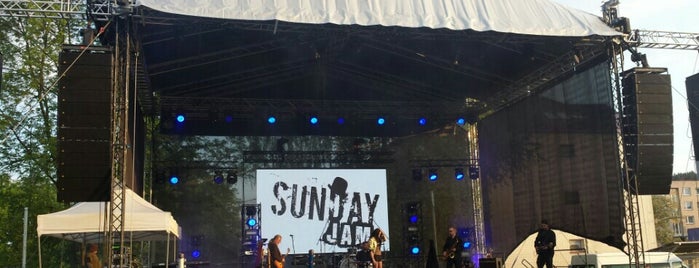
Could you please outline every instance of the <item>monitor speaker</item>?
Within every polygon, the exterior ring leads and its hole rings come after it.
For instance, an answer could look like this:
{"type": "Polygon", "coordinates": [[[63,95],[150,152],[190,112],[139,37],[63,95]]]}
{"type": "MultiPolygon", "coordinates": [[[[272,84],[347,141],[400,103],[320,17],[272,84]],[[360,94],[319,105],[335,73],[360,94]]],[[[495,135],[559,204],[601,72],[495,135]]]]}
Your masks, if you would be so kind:
{"type": "Polygon", "coordinates": [[[479,267],[482,268],[501,268],[503,267],[503,263],[502,258],[480,258],[479,261],[479,267]]]}
{"type": "Polygon", "coordinates": [[[669,193],[672,177],[673,151],[673,125],[671,87],[671,77],[667,73],[667,68],[633,68],[622,73],[622,100],[623,108],[622,117],[624,145],[624,149],[627,165],[631,173],[631,178],[635,177],[637,184],[636,193],[642,195],[665,194],[669,193]]]}
{"type": "Polygon", "coordinates": [[[111,110],[112,56],[108,51],[88,51],[82,54],[78,51],[64,49],[59,56],[59,74],[65,74],[59,81],[58,102],[57,182],[58,190],[58,201],[65,202],[110,201],[111,177],[111,154],[110,150],[111,140],[111,110]]]}

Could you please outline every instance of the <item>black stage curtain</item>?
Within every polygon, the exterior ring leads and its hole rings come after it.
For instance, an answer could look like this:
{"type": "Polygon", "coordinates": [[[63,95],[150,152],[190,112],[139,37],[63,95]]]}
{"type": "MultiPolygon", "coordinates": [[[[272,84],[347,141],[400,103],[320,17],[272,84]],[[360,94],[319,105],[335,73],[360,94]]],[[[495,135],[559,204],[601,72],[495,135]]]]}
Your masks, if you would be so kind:
{"type": "Polygon", "coordinates": [[[619,172],[617,144],[608,63],[604,62],[577,74],[544,91],[483,120],[479,126],[481,172],[486,240],[489,246],[500,252],[508,254],[522,241],[537,229],[542,219],[546,219],[555,228],[622,248],[624,244],[622,237],[624,230],[622,196],[619,172]]]}

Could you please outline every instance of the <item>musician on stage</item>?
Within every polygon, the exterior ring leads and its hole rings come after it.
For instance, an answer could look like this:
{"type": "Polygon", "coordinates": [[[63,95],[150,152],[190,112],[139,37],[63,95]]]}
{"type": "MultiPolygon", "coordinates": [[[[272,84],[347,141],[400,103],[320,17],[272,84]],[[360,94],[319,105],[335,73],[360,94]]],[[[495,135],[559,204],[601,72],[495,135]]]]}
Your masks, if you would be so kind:
{"type": "MultiPolygon", "coordinates": [[[[279,244],[280,244],[282,240],[282,236],[278,234],[276,234],[269,243],[268,246],[269,255],[271,267],[276,268],[283,268],[285,262],[286,254],[282,255],[280,250],[279,249],[279,244]]],[[[288,248],[287,251],[287,255],[289,251],[289,249],[288,248]]]]}
{"type": "Polygon", "coordinates": [[[369,245],[371,260],[374,268],[382,268],[382,260],[383,262],[381,248],[382,243],[386,241],[386,236],[380,228],[378,228],[371,232],[369,241],[369,245]]]}
{"type": "Polygon", "coordinates": [[[442,254],[446,261],[446,268],[461,268],[461,255],[463,247],[463,242],[460,237],[457,236],[457,232],[455,227],[448,227],[448,235],[444,244],[442,254]]]}
{"type": "Polygon", "coordinates": [[[551,230],[549,225],[546,220],[542,220],[537,236],[535,240],[535,250],[538,255],[537,260],[537,267],[540,268],[544,267],[544,265],[548,268],[553,268],[553,264],[554,248],[556,244],[556,238],[555,233],[551,230]]]}

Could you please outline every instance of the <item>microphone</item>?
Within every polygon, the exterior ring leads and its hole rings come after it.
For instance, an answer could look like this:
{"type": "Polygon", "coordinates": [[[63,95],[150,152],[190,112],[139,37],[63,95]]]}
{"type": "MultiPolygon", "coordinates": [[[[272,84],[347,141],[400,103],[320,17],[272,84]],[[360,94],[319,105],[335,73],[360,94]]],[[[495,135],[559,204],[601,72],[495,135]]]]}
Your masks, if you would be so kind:
{"type": "Polygon", "coordinates": [[[291,237],[293,237],[293,234],[288,235],[291,237]]]}

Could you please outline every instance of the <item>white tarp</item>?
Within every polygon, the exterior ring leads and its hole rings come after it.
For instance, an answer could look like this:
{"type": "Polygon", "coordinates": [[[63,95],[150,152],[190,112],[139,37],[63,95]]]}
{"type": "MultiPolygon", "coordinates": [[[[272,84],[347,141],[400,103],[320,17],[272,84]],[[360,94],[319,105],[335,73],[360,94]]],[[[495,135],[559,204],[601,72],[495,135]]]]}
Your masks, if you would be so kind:
{"type": "Polygon", "coordinates": [[[507,33],[550,36],[588,36],[592,35],[615,36],[620,34],[602,22],[598,16],[546,0],[360,0],[196,0],[138,0],[137,4],[168,13],[204,17],[239,20],[262,21],[276,20],[295,23],[319,24],[356,25],[368,26],[372,25],[393,26],[416,28],[425,27],[435,29],[445,28],[455,30],[493,31],[507,33]]]}
{"type": "MultiPolygon", "coordinates": [[[[39,237],[46,235],[73,241],[91,243],[104,241],[104,234],[109,227],[106,216],[109,211],[109,202],[82,202],[62,211],[37,216],[37,232],[39,237]]],[[[125,239],[140,241],[161,241],[168,240],[168,234],[178,238],[180,234],[179,226],[170,213],[161,210],[127,189],[125,193],[124,203],[125,207],[124,221],[125,239]]]]}

